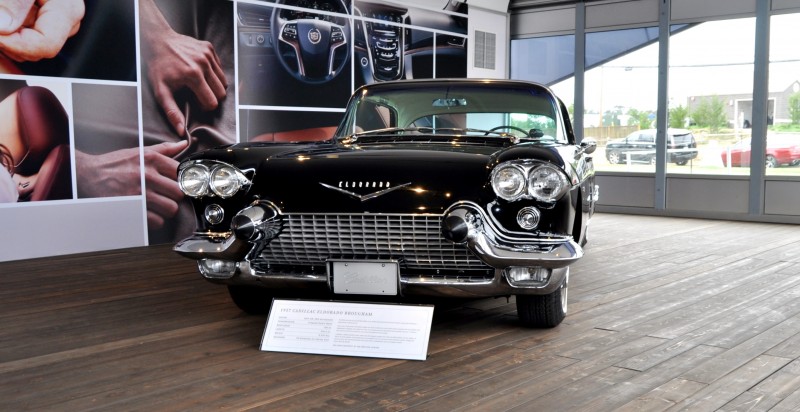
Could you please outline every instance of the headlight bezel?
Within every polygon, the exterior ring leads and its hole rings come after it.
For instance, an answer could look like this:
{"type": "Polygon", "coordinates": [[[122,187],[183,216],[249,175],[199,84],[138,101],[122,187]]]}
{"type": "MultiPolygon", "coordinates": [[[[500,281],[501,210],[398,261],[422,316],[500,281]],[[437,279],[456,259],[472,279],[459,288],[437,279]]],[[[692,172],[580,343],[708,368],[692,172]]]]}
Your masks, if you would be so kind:
{"type": "Polygon", "coordinates": [[[491,174],[490,183],[494,192],[499,198],[511,202],[523,199],[536,201],[548,204],[553,204],[563,197],[566,192],[571,188],[571,182],[563,169],[551,163],[537,160],[512,160],[496,165],[491,174]],[[524,177],[524,183],[521,193],[514,192],[509,196],[501,190],[496,183],[499,173],[506,170],[520,170],[524,177]],[[545,187],[541,186],[544,182],[545,187]]]}
{"type": "Polygon", "coordinates": [[[223,162],[204,160],[197,160],[191,162],[183,163],[179,168],[178,179],[179,187],[185,195],[195,198],[200,198],[205,196],[218,197],[224,199],[229,198],[233,196],[244,188],[252,184],[251,179],[246,176],[244,172],[235,166],[223,162]],[[201,186],[203,190],[191,190],[191,186],[187,184],[187,177],[194,170],[202,171],[204,181],[201,186]],[[215,180],[219,177],[221,173],[228,173],[227,177],[221,182],[215,184],[215,180]],[[231,187],[225,188],[226,184],[231,187]]]}

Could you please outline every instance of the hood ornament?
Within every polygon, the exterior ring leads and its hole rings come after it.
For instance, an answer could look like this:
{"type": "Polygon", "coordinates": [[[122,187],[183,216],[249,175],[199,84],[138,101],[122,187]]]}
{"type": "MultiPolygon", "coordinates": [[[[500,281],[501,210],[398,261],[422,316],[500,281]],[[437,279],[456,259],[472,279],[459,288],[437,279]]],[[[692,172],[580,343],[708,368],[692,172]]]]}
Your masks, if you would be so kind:
{"type": "Polygon", "coordinates": [[[364,202],[410,185],[410,182],[395,186],[391,186],[389,182],[360,182],[340,181],[338,186],[339,187],[320,182],[323,187],[337,191],[364,202]],[[362,195],[346,189],[347,188],[358,188],[378,188],[381,190],[362,195]]]}

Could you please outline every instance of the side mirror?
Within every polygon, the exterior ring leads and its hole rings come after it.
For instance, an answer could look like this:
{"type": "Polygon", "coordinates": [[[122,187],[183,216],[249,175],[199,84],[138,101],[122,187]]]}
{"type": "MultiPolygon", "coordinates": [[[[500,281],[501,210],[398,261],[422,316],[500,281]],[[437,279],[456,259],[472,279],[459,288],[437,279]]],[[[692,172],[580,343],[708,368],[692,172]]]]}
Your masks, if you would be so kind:
{"type": "Polygon", "coordinates": [[[590,154],[594,153],[597,147],[597,142],[592,139],[588,138],[583,140],[580,144],[581,152],[585,154],[590,154]]]}

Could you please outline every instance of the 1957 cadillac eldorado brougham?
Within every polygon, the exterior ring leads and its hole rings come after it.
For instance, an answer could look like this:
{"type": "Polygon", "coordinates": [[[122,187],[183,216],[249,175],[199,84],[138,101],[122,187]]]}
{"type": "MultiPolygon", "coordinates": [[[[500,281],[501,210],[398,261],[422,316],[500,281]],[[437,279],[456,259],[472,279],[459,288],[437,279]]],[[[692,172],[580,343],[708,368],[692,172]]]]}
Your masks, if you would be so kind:
{"type": "Polygon", "coordinates": [[[197,261],[201,274],[210,281],[227,285],[233,301],[249,313],[266,313],[276,292],[314,288],[339,298],[356,295],[440,296],[469,298],[515,296],[520,323],[532,327],[555,327],[566,315],[570,265],[582,256],[589,223],[598,195],[592,158],[595,142],[576,143],[566,106],[545,86],[521,81],[462,79],[458,80],[409,80],[370,84],[355,91],[334,136],[325,141],[292,143],[240,143],[195,154],[179,165],[179,186],[192,199],[197,221],[196,231],[174,247],[179,254],[197,261]]]}

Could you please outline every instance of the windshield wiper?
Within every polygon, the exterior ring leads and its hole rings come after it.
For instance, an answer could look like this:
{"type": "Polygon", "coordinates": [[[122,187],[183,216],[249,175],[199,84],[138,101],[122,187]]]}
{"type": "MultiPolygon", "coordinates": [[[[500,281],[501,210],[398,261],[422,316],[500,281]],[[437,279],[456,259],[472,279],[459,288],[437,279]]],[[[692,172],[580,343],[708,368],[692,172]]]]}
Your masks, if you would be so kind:
{"type": "Polygon", "coordinates": [[[428,126],[420,127],[392,127],[365,131],[352,134],[348,137],[349,143],[354,143],[361,137],[387,135],[402,135],[406,133],[420,134],[445,135],[462,135],[470,138],[481,137],[493,139],[502,138],[506,139],[513,144],[519,143],[523,139],[532,139],[528,136],[520,137],[512,133],[496,130],[491,130],[472,128],[457,128],[453,127],[445,128],[436,128],[428,126]]]}
{"type": "Polygon", "coordinates": [[[364,131],[352,134],[353,139],[358,137],[374,135],[391,134],[400,134],[403,132],[419,132],[421,128],[413,127],[404,128],[398,127],[391,127],[387,128],[379,129],[364,131]]]}

